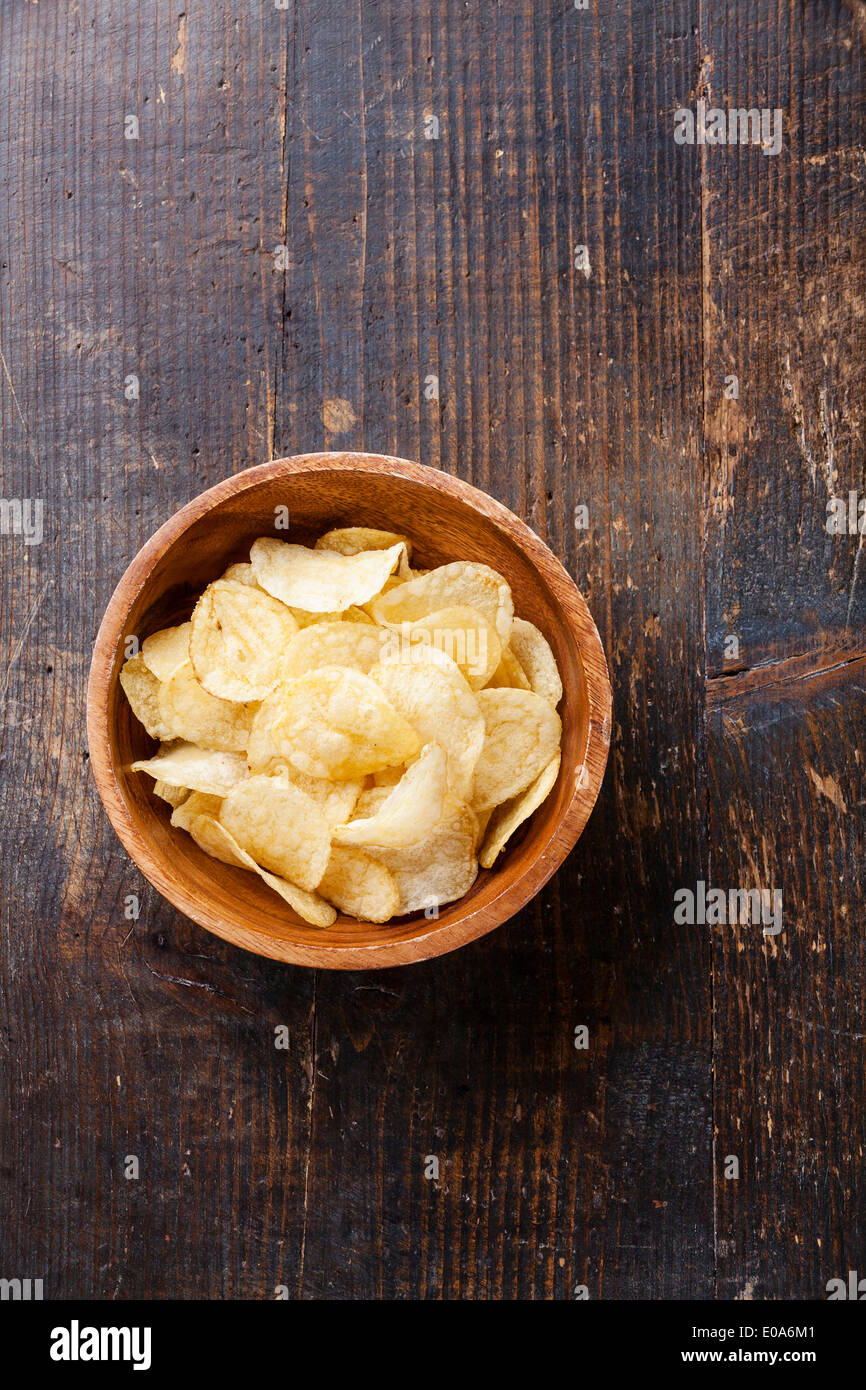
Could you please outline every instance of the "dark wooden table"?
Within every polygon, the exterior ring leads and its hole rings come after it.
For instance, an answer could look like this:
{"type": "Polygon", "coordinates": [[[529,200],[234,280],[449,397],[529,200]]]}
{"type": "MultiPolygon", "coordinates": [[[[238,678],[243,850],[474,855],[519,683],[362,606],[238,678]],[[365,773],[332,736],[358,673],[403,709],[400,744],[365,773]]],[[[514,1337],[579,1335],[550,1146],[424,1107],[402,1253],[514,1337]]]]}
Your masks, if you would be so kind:
{"type": "Polygon", "coordinates": [[[296,1298],[477,1299],[650,1298],[822,1299],[829,1279],[866,1268],[863,872],[866,829],[866,562],[863,535],[827,533],[827,498],[865,492],[863,47],[855,15],[838,0],[588,0],[411,0],[140,4],[9,0],[0,7],[0,442],[3,499],[44,501],[43,541],[2,534],[2,1276],[43,1278],[45,1298],[296,1298]],[[271,456],[347,446],[417,459],[475,482],[531,522],[577,578],[604,637],[615,688],[615,726],[606,786],[587,831],[556,880],[509,925],[450,957],[377,975],[286,968],[226,946],[175,913],[143,880],[110,831],[90,778],[83,717],[88,658],[105,601],[136,548],[182,503],[217,480],[271,456]],[[699,105],[783,111],[782,150],[675,143],[675,110],[699,105]],[[783,890],[783,927],[675,925],[674,894],[697,885],[783,890]]]}

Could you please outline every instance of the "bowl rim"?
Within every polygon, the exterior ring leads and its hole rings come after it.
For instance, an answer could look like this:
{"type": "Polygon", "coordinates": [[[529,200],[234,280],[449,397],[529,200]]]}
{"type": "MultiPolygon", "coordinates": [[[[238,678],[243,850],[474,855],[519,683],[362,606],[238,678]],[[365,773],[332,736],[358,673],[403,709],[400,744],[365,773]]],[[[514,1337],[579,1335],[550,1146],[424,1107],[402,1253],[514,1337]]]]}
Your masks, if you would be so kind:
{"type": "Polygon", "coordinates": [[[537,894],[570,852],[583,830],[601,789],[610,745],[612,690],[604,650],[586,601],[563,565],[535,532],[504,505],[457,476],[394,456],[350,451],[318,452],[277,458],[225,478],[183,505],[146,541],[123,572],[106,607],[94,645],[87,690],[87,732],[90,761],[97,790],[115,834],[146,879],[177,909],[220,938],[272,959],[319,968],[354,969],[382,968],[430,959],[473,941],[507,921],[537,894]],[[314,472],[367,472],[405,479],[442,493],[481,513],[527,553],[561,606],[577,646],[586,683],[588,724],[584,761],[585,777],[575,778],[571,798],[541,852],[518,878],[506,884],[495,898],[449,923],[431,922],[431,931],[400,940],[328,946],[326,931],[314,948],[241,925],[228,926],[220,915],[165,874],[148,847],[126,805],[112,759],[107,706],[110,673],[128,615],[156,564],[192,524],[226,500],[274,478],[314,472]],[[579,629],[562,597],[565,592],[581,617],[579,629]]]}

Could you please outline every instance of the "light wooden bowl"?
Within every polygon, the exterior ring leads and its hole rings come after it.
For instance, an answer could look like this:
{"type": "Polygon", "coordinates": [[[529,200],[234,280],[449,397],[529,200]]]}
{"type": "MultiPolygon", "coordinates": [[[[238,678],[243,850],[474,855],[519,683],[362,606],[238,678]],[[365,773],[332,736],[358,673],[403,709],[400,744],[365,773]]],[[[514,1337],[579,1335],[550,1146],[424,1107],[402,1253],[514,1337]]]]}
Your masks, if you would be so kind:
{"type": "Polygon", "coordinates": [[[116,833],[144,875],[170,902],[205,928],[235,945],[278,960],[323,968],[360,969],[398,965],[430,958],[471,942],[507,920],[538,892],[574,846],[595,803],[603,777],[610,738],[611,689],[602,645],[586,604],[566,571],[534,532],[499,503],[453,476],[403,460],[377,455],[338,452],[279,459],[225,480],[180,509],[143,547],[120,580],[102,621],[93,655],[87,699],[88,740],[96,785],[116,833]],[[308,926],[254,876],[211,859],[186,834],[169,826],[170,808],[153,795],[150,778],[130,772],[131,762],[150,753],[154,745],[132,714],[117,680],[127,636],[143,637],[188,616],[200,591],[232,562],[246,559],[253,539],[272,532],[276,506],[289,507],[292,540],[309,544],[327,528],[360,524],[399,531],[413,538],[417,566],[427,568],[459,559],[480,561],[503,573],[513,589],[516,612],[540,626],[554,650],[564,683],[562,765],[556,786],[542,806],[515,835],[491,871],[482,870],[466,897],[443,908],[435,921],[416,913],[377,927],[342,915],[328,931],[308,926]]]}

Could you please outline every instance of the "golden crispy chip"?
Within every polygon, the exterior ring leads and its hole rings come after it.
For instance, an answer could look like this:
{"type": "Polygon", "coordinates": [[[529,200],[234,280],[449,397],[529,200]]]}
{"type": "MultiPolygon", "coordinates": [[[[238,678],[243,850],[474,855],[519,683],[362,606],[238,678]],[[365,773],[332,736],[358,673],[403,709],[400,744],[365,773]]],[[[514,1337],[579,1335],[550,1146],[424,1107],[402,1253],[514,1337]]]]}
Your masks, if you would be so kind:
{"type": "Polygon", "coordinates": [[[119,680],[133,713],[152,738],[167,741],[175,735],[162,716],[159,704],[160,682],[143,660],[142,656],[138,655],[126,661],[119,674],[119,680]]]}
{"type": "Polygon", "coordinates": [[[165,801],[174,808],[182,804],[189,795],[189,790],[184,787],[177,787],[158,779],[153,784],[153,791],[156,796],[165,801]]]}
{"type": "Polygon", "coordinates": [[[406,769],[406,764],[398,764],[382,769],[378,770],[372,774],[372,783],[375,788],[384,788],[391,787],[397,784],[403,775],[406,769]]]}
{"type": "Polygon", "coordinates": [[[243,849],[219,821],[211,817],[200,817],[198,827],[212,847],[208,852],[212,853],[215,848],[222,848],[226,856],[225,862],[236,862],[238,866],[254,872],[309,924],[323,928],[331,926],[336,919],[336,913],[329,903],[315,893],[308,891],[289,881],[264,869],[243,849]],[[201,825],[202,818],[209,823],[205,826],[201,825]]]}
{"type": "Polygon", "coordinates": [[[371,677],[384,691],[391,703],[417,732],[423,744],[440,742],[446,753],[449,787],[461,799],[467,799],[471,792],[474,771],[484,740],[484,725],[475,694],[471,691],[454,662],[433,648],[422,649],[423,661],[392,658],[372,670],[371,677]]]}
{"type": "Polygon", "coordinates": [[[223,802],[219,814],[219,820],[239,844],[258,864],[307,890],[315,888],[327,864],[330,845],[330,829],[319,806],[289,779],[258,775],[252,776],[229,793],[223,802]]]}
{"type": "Polygon", "coordinates": [[[185,829],[184,822],[194,816],[199,815],[217,815],[222,801],[220,797],[210,794],[193,792],[180,807],[176,808],[171,818],[171,824],[181,825],[185,829]]]}
{"type": "Polygon", "coordinates": [[[389,764],[404,762],[421,750],[421,739],[404,717],[395,709],[378,684],[360,672],[342,667],[324,667],[281,685],[264,701],[254,721],[249,757],[252,766],[267,765],[272,758],[285,758],[302,771],[313,776],[352,781],[389,764]]]}
{"type": "Polygon", "coordinates": [[[502,647],[495,627],[482,613],[468,607],[458,605],[433,612],[411,624],[401,625],[400,634],[411,645],[428,644],[450,657],[456,664],[472,689],[479,689],[486,685],[501,661],[502,647]]]}
{"type": "Polygon", "coordinates": [[[479,868],[475,854],[477,822],[471,810],[456,797],[447,793],[440,823],[426,836],[407,846],[376,849],[375,858],[390,870],[395,880],[399,896],[398,915],[424,910],[427,915],[435,917],[440,907],[463,896],[475,880],[479,868]]]}
{"type": "MultiPolygon", "coordinates": [[[[219,821],[211,813],[191,814],[183,828],[187,830],[197,845],[212,857],[233,867],[248,868],[243,858],[238,855],[233,841],[224,835],[219,821]]],[[[187,803],[177,809],[183,810],[187,803]]]]}
{"type": "Polygon", "coordinates": [[[398,909],[398,894],[396,884],[388,869],[359,850],[333,846],[325,873],[319,883],[319,892],[338,909],[368,922],[381,923],[388,921],[398,909]]]}
{"type": "MultiPolygon", "coordinates": [[[[379,594],[385,594],[401,586],[406,581],[406,577],[402,576],[398,573],[392,573],[386,580],[379,594]]],[[[373,599],[367,602],[364,606],[364,611],[369,611],[377,596],[373,599]]]]}
{"type": "Polygon", "coordinates": [[[333,907],[317,893],[308,891],[256,865],[256,870],[264,882],[281,896],[306,923],[322,928],[327,928],[334,924],[337,914],[333,907]]]}
{"type": "Polygon", "coordinates": [[[294,679],[323,666],[351,667],[366,674],[381,659],[383,646],[390,634],[367,622],[349,621],[315,623],[297,634],[289,643],[284,654],[284,679],[294,679]]]}
{"type": "Polygon", "coordinates": [[[365,819],[375,814],[391,794],[394,786],[374,786],[363,789],[357,800],[350,816],[345,818],[346,820],[365,819]]]}
{"type": "MultiPolygon", "coordinates": [[[[332,841],[336,844],[364,846],[398,846],[412,843],[431,832],[440,820],[446,788],[447,765],[445,753],[439,744],[430,743],[423,748],[420,757],[410,765],[401,781],[393,788],[374,788],[373,792],[385,792],[386,796],[378,808],[371,808],[366,816],[334,828],[332,841]]],[[[363,793],[372,798],[371,793],[363,793]]]]}
{"type": "Polygon", "coordinates": [[[483,614],[495,628],[501,642],[507,642],[513,620],[513,603],[510,589],[502,576],[486,565],[463,561],[458,561],[431,570],[383,593],[369,607],[375,620],[387,626],[398,626],[405,621],[413,623],[439,610],[456,606],[470,607],[483,614]]]}
{"type": "Polygon", "coordinates": [[[227,581],[244,584],[255,589],[259,588],[252,564],[248,562],[239,562],[229,566],[221,577],[222,581],[227,581]]]}
{"type": "Polygon", "coordinates": [[[285,775],[317,804],[322,812],[329,827],[344,823],[352,813],[362,791],[363,783],[360,779],[333,781],[308,775],[286,761],[284,765],[285,775]]]}
{"type": "Polygon", "coordinates": [[[511,649],[527,678],[530,688],[556,708],[563,694],[563,686],[554,655],[546,638],[534,624],[523,619],[515,617],[510,640],[511,649]]]}
{"type": "Polygon", "coordinates": [[[488,809],[480,812],[475,812],[477,826],[476,841],[475,839],[476,847],[480,846],[483,842],[488,825],[493,813],[493,808],[488,809]]]}
{"type": "MultiPolygon", "coordinates": [[[[170,823],[184,828],[205,852],[224,863],[256,873],[265,883],[296,911],[303,920],[317,927],[328,928],[336,919],[336,914],[331,906],[321,897],[263,869],[237,842],[215,816],[220,804],[213,798],[203,797],[192,809],[176,819],[174,814],[170,823]]],[[[195,801],[195,792],[189,801],[195,801]]]]}
{"type": "Polygon", "coordinates": [[[352,555],[342,555],[334,551],[313,549],[269,538],[262,538],[254,542],[251,551],[251,559],[259,585],[277,599],[291,607],[317,613],[329,611],[341,612],[353,605],[362,605],[378,594],[406,551],[402,542],[385,550],[365,551],[352,555]]]}
{"type": "Polygon", "coordinates": [[[283,699],[281,687],[278,686],[261,704],[253,719],[246,752],[248,764],[252,773],[276,775],[284,773],[289,761],[287,754],[281,750],[281,744],[275,732],[275,725],[282,711],[283,699]]]}
{"type": "Polygon", "coordinates": [[[238,754],[202,749],[191,743],[179,743],[162,749],[153,758],[132,763],[133,770],[142,771],[168,785],[223,797],[249,775],[245,757],[238,754]]]}
{"type": "Polygon", "coordinates": [[[484,744],[475,769],[475,780],[471,804],[474,810],[480,811],[496,806],[523,791],[538,775],[558,751],[561,735],[561,721],[548,702],[530,691],[503,688],[478,691],[476,697],[485,722],[484,744]]]}
{"type": "Polygon", "coordinates": [[[180,625],[158,631],[144,640],[141,649],[141,655],[149,670],[161,681],[167,681],[189,658],[190,623],[186,622],[180,625]]]}
{"type": "Polygon", "coordinates": [[[201,594],[190,622],[152,634],[119,677],[134,714],[163,745],[155,756],[132,765],[154,777],[154,792],[172,805],[171,824],[187,830],[209,855],[257,874],[305,920],[324,927],[336,920],[335,908],[373,922],[424,909],[429,916],[468,891],[478,871],[478,845],[485,866],[493,863],[511,834],[540,805],[557,778],[561,725],[555,708],[563,689],[551,648],[537,626],[515,617],[507,580],[485,564],[458,560],[430,571],[412,570],[410,541],[396,532],[351,526],[329,530],[312,549],[265,536],[254,542],[248,563],[233,564],[201,594]]]}
{"type": "Polygon", "coordinates": [[[334,529],[327,532],[316,541],[315,548],[330,550],[346,555],[356,554],[362,551],[384,550],[401,543],[405,546],[405,565],[411,560],[412,544],[408,538],[400,534],[389,531],[363,527],[348,527],[334,529]]]}
{"type": "Polygon", "coordinates": [[[285,650],[298,631],[298,626],[289,609],[266,593],[242,583],[220,580],[208,586],[200,598],[192,615],[189,645],[189,656],[199,682],[212,695],[225,700],[247,702],[264,699],[281,679],[281,667],[285,650]]]}
{"type": "Polygon", "coordinates": [[[170,823],[185,830],[202,849],[212,857],[235,867],[245,867],[243,862],[213,829],[221,803],[220,798],[205,794],[194,792],[184,802],[174,809],[170,823]]]}
{"type": "Polygon", "coordinates": [[[344,612],[332,612],[328,611],[319,613],[308,612],[299,608],[289,608],[300,630],[304,629],[309,626],[316,625],[323,622],[337,622],[344,621],[350,612],[354,612],[353,608],[348,609],[344,612]]]}
{"type": "Polygon", "coordinates": [[[558,751],[529,786],[516,796],[497,806],[492,812],[483,812],[489,818],[479,858],[482,867],[490,868],[513,833],[545,800],[556,782],[560,766],[561,756],[558,751]]]}
{"type": "Polygon", "coordinates": [[[258,752],[251,739],[249,758],[252,772],[287,777],[317,804],[329,826],[343,824],[351,815],[363,789],[362,779],[337,781],[311,776],[297,769],[286,757],[275,757],[263,762],[253,763],[253,751],[258,752]]]}
{"type": "Polygon", "coordinates": [[[246,750],[254,711],[249,705],[235,703],[223,700],[208,693],[197,679],[191,663],[187,663],[159,688],[159,710],[161,719],[169,731],[164,737],[178,738],[197,745],[201,748],[227,752],[242,752],[246,750]]]}
{"type": "Polygon", "coordinates": [[[531,689],[530,683],[521,665],[508,644],[502,647],[502,656],[499,664],[488,682],[488,688],[517,688],[527,690],[531,689]]]}

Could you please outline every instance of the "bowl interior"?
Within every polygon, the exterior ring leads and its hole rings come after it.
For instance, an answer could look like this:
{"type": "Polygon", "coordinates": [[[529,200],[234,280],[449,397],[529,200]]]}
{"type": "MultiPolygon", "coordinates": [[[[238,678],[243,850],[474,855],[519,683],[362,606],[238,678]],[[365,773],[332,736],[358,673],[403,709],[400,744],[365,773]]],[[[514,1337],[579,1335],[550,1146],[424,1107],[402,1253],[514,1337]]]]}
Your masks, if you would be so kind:
{"type": "Polygon", "coordinates": [[[289,941],[309,948],[360,947],[432,936],[492,903],[531,865],[549,843],[574,795],[576,770],[584,763],[589,733],[587,685],[576,635],[558,597],[516,539],[471,504],[412,479],[359,469],[298,472],[266,478],[220,500],[188,526],[142,578],[124,623],[107,686],[106,720],[112,768],[125,806],[152,859],[160,863],[164,882],[156,884],[193,917],[214,929],[215,918],[249,934],[251,947],[285,959],[289,941]],[[414,543],[413,565],[428,568],[460,559],[480,561],[500,571],[512,586],[517,614],[534,622],[551,642],[566,690],[559,710],[563,723],[562,765],[558,782],[548,799],[513,838],[492,870],[481,870],[471,891],[460,901],[444,906],[435,920],[418,913],[377,927],[342,915],[326,933],[309,926],[252,874],[223,865],[205,855],[188,835],[169,826],[170,808],[153,795],[151,778],[130,771],[131,762],[151,754],[156,746],[133,716],[116,678],[124,656],[123,638],[134,634],[140,641],[154,631],[187,618],[203,588],[233,562],[248,559],[250,544],[264,534],[310,545],[324,530],[341,525],[364,525],[407,533],[414,543]],[[290,530],[274,530],[276,509],[289,507],[290,530]],[[205,910],[201,917],[190,903],[191,898],[205,910]]]}

